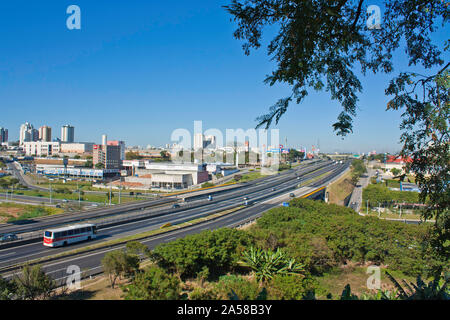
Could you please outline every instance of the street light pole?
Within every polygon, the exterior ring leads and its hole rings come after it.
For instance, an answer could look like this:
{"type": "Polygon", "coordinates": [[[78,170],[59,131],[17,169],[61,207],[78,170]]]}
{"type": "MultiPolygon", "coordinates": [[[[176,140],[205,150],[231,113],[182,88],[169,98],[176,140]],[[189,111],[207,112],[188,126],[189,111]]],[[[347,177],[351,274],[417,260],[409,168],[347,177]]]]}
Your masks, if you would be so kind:
{"type": "Polygon", "coordinates": [[[122,186],[121,181],[122,183],[122,178],[120,178],[119,189],[119,200],[118,204],[121,204],[121,190],[122,186]]]}

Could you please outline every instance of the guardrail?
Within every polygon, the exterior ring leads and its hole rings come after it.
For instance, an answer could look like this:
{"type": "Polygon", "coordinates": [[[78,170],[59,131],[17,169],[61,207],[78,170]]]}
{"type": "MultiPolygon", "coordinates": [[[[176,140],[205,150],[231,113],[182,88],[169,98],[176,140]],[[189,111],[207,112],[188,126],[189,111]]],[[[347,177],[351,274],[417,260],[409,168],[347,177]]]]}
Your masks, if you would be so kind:
{"type": "MultiPolygon", "coordinates": [[[[99,274],[103,273],[101,265],[93,268],[81,271],[81,279],[91,278],[99,274]]],[[[252,223],[256,221],[267,209],[250,217],[247,219],[236,223],[229,226],[236,228],[242,227],[252,223]]],[[[220,208],[216,210],[205,213],[205,215],[210,215],[216,212],[225,211],[229,209],[234,208],[238,206],[243,206],[239,203],[231,204],[231,205],[220,208]]],[[[3,271],[10,271],[15,270],[19,268],[18,266],[12,266],[10,267],[6,267],[3,271]]],[[[110,248],[122,245],[124,244],[122,243],[108,245],[100,249],[110,248]]],[[[66,275],[62,277],[55,280],[60,281],[61,286],[63,286],[64,280],[70,275],[66,275]]],[[[293,187],[295,188],[295,184],[294,186],[289,186],[279,190],[280,192],[284,192],[293,187]]],[[[267,194],[253,199],[260,200],[267,197],[267,194]]],[[[98,250],[101,248],[95,248],[82,253],[85,253],[98,250]]],[[[66,258],[72,255],[76,255],[80,253],[74,253],[60,258],[66,258]]],[[[215,217],[207,221],[215,220],[221,217],[215,217]]],[[[319,188],[311,193],[319,191],[323,188],[319,188]]],[[[152,236],[148,236],[142,239],[150,238],[154,236],[153,234],[152,236]]],[[[44,261],[40,260],[39,263],[46,262],[44,258],[44,261]]],[[[190,218],[188,217],[185,219],[190,220],[190,218]]],[[[184,223],[182,221],[178,223],[184,223]]],[[[172,230],[166,232],[172,232],[172,230]]],[[[191,226],[186,226],[186,228],[191,226]]],[[[146,259],[141,259],[142,261],[146,259]]]]}
{"type": "MultiPolygon", "coordinates": [[[[98,218],[88,218],[71,221],[70,224],[81,223],[79,222],[91,223],[95,223],[98,229],[115,226],[124,222],[125,221],[129,222],[129,223],[156,217],[171,213],[175,213],[191,209],[205,205],[203,204],[191,204],[187,203],[178,209],[169,208],[161,210],[154,210],[149,212],[130,214],[124,217],[109,219],[102,219],[102,221],[98,221],[98,218]]],[[[0,248],[4,249],[19,245],[42,241],[43,234],[42,227],[39,231],[20,234],[20,239],[16,241],[0,244],[0,248]]],[[[298,181],[294,180],[291,185],[288,186],[258,197],[250,199],[252,202],[266,199],[267,198],[296,188],[298,181]]],[[[312,174],[319,175],[324,166],[321,166],[313,171],[305,174],[305,176],[312,174]]],[[[241,205],[243,204],[239,202],[229,206],[222,207],[218,210],[227,210],[241,205]]],[[[218,211],[214,210],[204,214],[207,215],[218,211]]],[[[212,201],[210,203],[214,203],[218,201],[212,201]]],[[[136,209],[128,209],[128,211],[134,210],[136,209]]],[[[322,180],[329,178],[325,177],[322,180]]]]}

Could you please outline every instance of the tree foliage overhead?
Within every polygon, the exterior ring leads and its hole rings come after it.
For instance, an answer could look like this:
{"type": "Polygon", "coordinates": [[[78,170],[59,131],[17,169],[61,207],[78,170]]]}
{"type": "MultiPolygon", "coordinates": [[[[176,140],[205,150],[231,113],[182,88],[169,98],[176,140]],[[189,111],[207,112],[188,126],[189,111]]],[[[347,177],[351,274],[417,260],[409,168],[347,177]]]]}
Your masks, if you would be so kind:
{"type": "Polygon", "coordinates": [[[277,122],[286,111],[291,101],[301,102],[311,89],[320,90],[325,89],[330,92],[332,99],[338,100],[344,109],[333,126],[339,135],[345,135],[352,131],[352,117],[356,115],[358,97],[357,93],[362,91],[362,86],[354,71],[355,67],[360,66],[362,72],[393,72],[392,55],[404,42],[410,65],[422,64],[426,69],[443,63],[440,50],[432,42],[430,36],[437,29],[436,22],[439,18],[448,20],[449,7],[441,0],[414,0],[408,1],[388,0],[383,15],[383,25],[381,29],[367,29],[366,22],[368,17],[367,8],[363,1],[335,0],[292,1],[278,0],[233,0],[225,8],[234,18],[239,26],[234,33],[235,38],[245,41],[243,48],[248,56],[251,48],[256,49],[261,47],[263,29],[268,26],[278,26],[278,32],[268,46],[268,54],[277,64],[276,68],[265,80],[267,84],[286,83],[292,86],[292,94],[288,97],[282,98],[271,108],[269,113],[259,118],[259,125],[270,126],[273,120],[277,122]]]}
{"type": "Polygon", "coordinates": [[[288,108],[291,102],[301,103],[311,90],[328,90],[332,99],[339,101],[343,109],[333,127],[337,135],[344,136],[352,132],[352,122],[358,108],[358,95],[363,89],[355,70],[359,69],[361,74],[382,72],[389,73],[394,71],[392,57],[402,49],[410,67],[423,69],[426,75],[409,72],[402,72],[388,84],[384,94],[392,97],[386,109],[403,110],[401,128],[404,132],[400,139],[404,145],[402,154],[414,158],[409,168],[418,174],[417,182],[422,191],[422,199],[429,197],[433,204],[425,218],[442,216],[440,229],[444,237],[448,235],[449,224],[448,213],[450,195],[448,190],[449,172],[449,94],[448,71],[449,63],[444,60],[444,53],[449,50],[448,41],[445,45],[439,44],[432,39],[433,34],[448,22],[450,9],[445,0],[385,0],[380,29],[368,29],[367,24],[367,7],[372,3],[361,0],[292,0],[231,0],[231,4],[224,6],[238,25],[233,37],[244,41],[243,48],[248,56],[251,50],[262,47],[263,32],[266,27],[276,28],[277,32],[268,44],[267,53],[276,64],[275,69],[266,77],[265,82],[271,85],[282,83],[290,85],[293,91],[289,96],[281,98],[270,108],[268,113],[257,118],[258,126],[269,127],[273,122],[277,123],[288,108]]]}

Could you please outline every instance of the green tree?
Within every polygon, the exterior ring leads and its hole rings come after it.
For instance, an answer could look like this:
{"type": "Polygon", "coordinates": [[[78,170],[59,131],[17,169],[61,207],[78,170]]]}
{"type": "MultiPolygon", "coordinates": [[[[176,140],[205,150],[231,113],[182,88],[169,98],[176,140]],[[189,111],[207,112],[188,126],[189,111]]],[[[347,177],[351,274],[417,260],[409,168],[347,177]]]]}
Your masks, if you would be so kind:
{"type": "Polygon", "coordinates": [[[16,289],[15,294],[18,299],[25,300],[36,300],[47,299],[51,297],[53,292],[56,287],[55,283],[42,269],[40,265],[35,265],[33,266],[27,265],[22,268],[21,273],[13,278],[13,281],[16,289]]]}
{"type": "Polygon", "coordinates": [[[17,290],[16,286],[14,281],[10,281],[5,279],[0,276],[0,300],[12,300],[14,297],[17,290]]]}
{"type": "Polygon", "coordinates": [[[441,234],[439,250],[448,255],[449,246],[444,245],[450,231],[450,192],[448,186],[450,179],[449,93],[450,89],[448,71],[450,64],[444,60],[450,47],[448,42],[436,42],[431,37],[443,28],[448,19],[450,8],[444,0],[413,0],[407,1],[387,0],[384,5],[382,28],[373,29],[367,28],[368,15],[365,1],[330,1],[324,0],[301,1],[265,0],[232,0],[225,8],[237,23],[234,38],[245,41],[242,48],[248,56],[251,49],[261,48],[263,33],[266,27],[276,28],[277,32],[268,45],[268,54],[276,64],[276,68],[264,81],[269,84],[286,83],[292,87],[292,94],[280,99],[270,108],[268,113],[257,118],[258,126],[269,127],[274,120],[277,124],[292,102],[301,103],[312,89],[330,91],[331,99],[340,101],[343,109],[332,127],[342,138],[352,132],[352,123],[358,108],[358,93],[362,91],[362,83],[354,71],[358,67],[363,75],[369,73],[391,73],[394,69],[392,57],[401,48],[409,65],[422,72],[403,72],[392,79],[385,90],[385,95],[392,97],[387,106],[387,110],[398,110],[402,112],[402,122],[399,128],[404,131],[400,138],[403,145],[401,154],[413,158],[408,168],[416,174],[416,180],[421,190],[421,200],[430,199],[430,205],[424,214],[425,218],[436,217],[436,232],[441,234]]]}
{"type": "Polygon", "coordinates": [[[160,152],[160,155],[163,160],[166,161],[170,160],[170,153],[164,150],[160,152]]]}
{"type": "Polygon", "coordinates": [[[88,168],[92,168],[93,167],[93,163],[92,160],[87,160],[84,165],[84,166],[88,168]]]}
{"type": "Polygon", "coordinates": [[[147,255],[150,253],[149,248],[145,245],[137,241],[128,241],[126,245],[126,251],[131,254],[140,255],[147,255]]]}
{"type": "Polygon", "coordinates": [[[232,270],[237,267],[241,252],[245,247],[251,243],[250,236],[245,232],[233,229],[224,228],[213,231],[206,231],[167,243],[156,246],[151,254],[151,258],[157,265],[165,270],[169,273],[178,273],[182,278],[195,277],[206,266],[212,276],[216,276],[232,270]]]}
{"type": "Polygon", "coordinates": [[[393,168],[390,170],[391,172],[394,176],[398,176],[401,172],[402,171],[396,168],[393,168]]]}
{"type": "Polygon", "coordinates": [[[104,273],[108,275],[112,288],[114,288],[116,282],[119,278],[126,277],[130,276],[139,270],[139,259],[135,254],[130,254],[123,250],[115,250],[107,253],[105,255],[101,261],[103,268],[104,273]]]}
{"type": "Polygon", "coordinates": [[[127,285],[124,290],[125,294],[124,296],[126,300],[176,300],[180,298],[181,289],[179,279],[174,275],[170,275],[160,268],[154,266],[147,269],[143,272],[137,273],[131,284],[127,285]]]}
{"type": "Polygon", "coordinates": [[[100,163],[95,164],[95,168],[98,169],[104,169],[105,165],[104,167],[104,164],[99,162],[100,163]]]}
{"type": "Polygon", "coordinates": [[[130,151],[125,154],[126,161],[127,160],[138,160],[142,159],[142,157],[138,152],[134,152],[130,151]]]}

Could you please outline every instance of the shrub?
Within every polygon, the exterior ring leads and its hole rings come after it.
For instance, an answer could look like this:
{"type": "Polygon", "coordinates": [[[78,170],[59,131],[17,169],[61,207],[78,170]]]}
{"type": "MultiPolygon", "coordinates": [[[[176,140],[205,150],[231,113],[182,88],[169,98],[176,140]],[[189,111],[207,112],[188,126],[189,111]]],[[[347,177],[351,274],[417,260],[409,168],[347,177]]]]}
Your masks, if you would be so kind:
{"type": "Polygon", "coordinates": [[[302,277],[294,275],[276,275],[271,281],[268,287],[268,298],[272,300],[300,300],[304,299],[309,296],[311,292],[314,292],[315,286],[313,281],[309,278],[302,277]]]}
{"type": "Polygon", "coordinates": [[[246,245],[250,245],[250,236],[245,232],[233,229],[224,228],[213,231],[205,231],[199,234],[193,235],[168,243],[158,245],[153,251],[150,256],[152,260],[169,273],[174,272],[178,273],[183,278],[196,276],[204,267],[208,268],[211,275],[219,275],[231,270],[236,267],[241,253],[246,245]]]}
{"type": "Polygon", "coordinates": [[[127,300],[175,300],[180,298],[181,289],[179,280],[176,276],[167,274],[165,271],[157,267],[151,267],[142,272],[137,273],[131,284],[128,285],[123,289],[125,293],[124,298],[127,300]]]}
{"type": "Polygon", "coordinates": [[[252,300],[256,300],[260,298],[261,289],[258,282],[244,279],[243,277],[234,275],[229,275],[225,276],[222,276],[216,284],[216,288],[219,292],[219,296],[222,300],[227,299],[252,300]]]}
{"type": "Polygon", "coordinates": [[[349,260],[360,263],[371,262],[378,264],[388,264],[392,269],[399,270],[408,275],[431,274],[435,270],[441,268],[448,268],[448,259],[440,259],[433,249],[433,232],[431,226],[421,225],[409,225],[398,222],[381,220],[375,217],[362,217],[354,213],[351,209],[305,199],[296,199],[291,201],[291,206],[273,209],[264,214],[250,230],[255,242],[263,248],[270,247],[270,238],[275,239],[277,247],[286,248],[289,255],[305,265],[308,272],[319,275],[337,264],[342,264],[349,260]]]}

